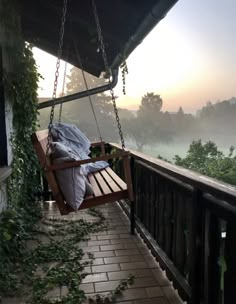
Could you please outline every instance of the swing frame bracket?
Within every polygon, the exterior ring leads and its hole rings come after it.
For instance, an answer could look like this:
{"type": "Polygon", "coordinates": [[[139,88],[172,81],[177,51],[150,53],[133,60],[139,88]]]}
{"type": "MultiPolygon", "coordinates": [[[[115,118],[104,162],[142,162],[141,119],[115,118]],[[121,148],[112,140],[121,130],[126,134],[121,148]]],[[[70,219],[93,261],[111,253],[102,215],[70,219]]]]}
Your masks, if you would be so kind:
{"type": "Polygon", "coordinates": [[[104,92],[113,89],[116,85],[118,81],[118,73],[119,69],[112,69],[111,72],[112,77],[112,81],[105,85],[82,91],[72,94],[45,101],[46,102],[39,103],[37,107],[39,110],[45,108],[54,106],[60,104],[79,99],[89,96],[104,92]]]}

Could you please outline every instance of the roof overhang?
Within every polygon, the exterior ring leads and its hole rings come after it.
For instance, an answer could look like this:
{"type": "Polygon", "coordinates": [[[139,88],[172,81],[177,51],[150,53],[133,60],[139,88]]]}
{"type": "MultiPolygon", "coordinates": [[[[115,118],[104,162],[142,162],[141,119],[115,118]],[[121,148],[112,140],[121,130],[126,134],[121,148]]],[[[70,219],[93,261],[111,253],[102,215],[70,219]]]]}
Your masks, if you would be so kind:
{"type": "MultiPolygon", "coordinates": [[[[178,0],[109,0],[97,0],[96,4],[101,26],[108,59],[108,63],[111,68],[117,68],[130,54],[136,47],[155,26],[167,13],[178,0]]],[[[68,6],[65,27],[64,41],[62,53],[62,59],[70,63],[75,66],[80,67],[76,49],[79,51],[82,63],[83,69],[89,73],[98,76],[105,70],[101,54],[98,50],[99,46],[95,21],[92,8],[92,4],[90,0],[68,0],[68,6]]],[[[21,11],[22,29],[25,40],[32,43],[37,47],[57,57],[61,17],[63,4],[63,0],[21,0],[21,11]]]]}

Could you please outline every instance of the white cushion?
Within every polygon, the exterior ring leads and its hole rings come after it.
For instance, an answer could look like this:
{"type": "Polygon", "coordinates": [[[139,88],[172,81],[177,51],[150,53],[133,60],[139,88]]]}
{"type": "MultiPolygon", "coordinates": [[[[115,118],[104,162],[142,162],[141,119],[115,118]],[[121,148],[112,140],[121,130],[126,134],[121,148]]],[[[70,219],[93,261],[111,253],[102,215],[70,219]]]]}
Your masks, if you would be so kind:
{"type": "MultiPolygon", "coordinates": [[[[86,187],[86,177],[83,173],[82,167],[74,167],[76,168],[71,168],[60,170],[55,171],[55,175],[66,202],[76,211],[80,206],[83,201],[85,195],[86,187]]],[[[55,142],[51,144],[51,148],[52,152],[51,156],[54,164],[59,163],[63,163],[69,161],[78,160],[78,156],[75,156],[71,149],[60,143],[55,142]]]]}

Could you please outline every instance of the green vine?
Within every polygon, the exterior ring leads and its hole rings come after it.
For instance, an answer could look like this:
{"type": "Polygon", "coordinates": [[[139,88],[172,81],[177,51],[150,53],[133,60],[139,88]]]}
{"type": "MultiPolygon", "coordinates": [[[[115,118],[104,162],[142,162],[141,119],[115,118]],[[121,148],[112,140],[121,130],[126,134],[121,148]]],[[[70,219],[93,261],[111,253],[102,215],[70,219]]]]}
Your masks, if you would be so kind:
{"type": "MultiPolygon", "coordinates": [[[[9,1],[3,0],[5,12],[1,12],[1,19],[0,24],[5,26],[10,38],[14,37],[14,41],[6,44],[7,51],[12,61],[14,69],[10,71],[4,71],[4,84],[8,98],[12,105],[13,113],[13,131],[11,139],[13,153],[12,174],[7,184],[8,203],[8,209],[1,213],[0,218],[0,303],[3,296],[13,296],[22,295],[26,297],[29,304],[47,304],[51,303],[64,304],[83,303],[86,298],[84,292],[79,287],[82,281],[86,276],[85,267],[92,264],[93,257],[90,253],[85,261],[82,249],[78,247],[80,242],[86,240],[90,233],[98,231],[104,228],[104,218],[102,214],[95,210],[88,211],[98,219],[91,223],[81,220],[63,220],[44,219],[41,224],[48,229],[43,229],[37,224],[41,214],[40,209],[35,201],[35,195],[38,191],[39,180],[38,175],[38,163],[31,142],[31,135],[37,128],[37,90],[40,77],[32,52],[32,46],[24,41],[20,35],[19,16],[16,10],[17,1],[9,1]],[[67,291],[66,294],[54,299],[47,296],[52,289],[65,287],[67,291]],[[34,250],[29,250],[26,243],[33,238],[38,245],[34,250]],[[43,244],[39,236],[44,236],[49,240],[47,244],[43,244]]],[[[90,303],[111,303],[119,293],[126,289],[134,280],[130,276],[127,280],[122,280],[116,290],[107,297],[103,298],[97,295],[94,299],[89,299],[90,303]]]]}
{"type": "Polygon", "coordinates": [[[12,170],[12,174],[8,181],[7,187],[8,209],[1,213],[0,218],[0,254],[1,258],[0,269],[0,298],[2,294],[9,294],[20,286],[15,269],[17,264],[21,261],[26,249],[26,241],[31,237],[36,222],[40,216],[40,210],[35,203],[35,194],[37,193],[39,184],[37,173],[38,168],[35,154],[32,147],[31,138],[31,134],[35,131],[37,124],[37,96],[38,82],[40,77],[32,52],[32,46],[25,42],[20,34],[19,17],[16,1],[3,1],[1,4],[1,21],[0,26],[4,29],[5,39],[3,46],[12,64],[4,68],[3,81],[5,89],[5,95],[12,108],[13,116],[13,131],[11,136],[11,140],[13,159],[11,164],[12,170]]]}
{"type": "Polygon", "coordinates": [[[29,253],[24,260],[26,279],[27,286],[32,286],[28,294],[28,304],[42,304],[56,303],[65,304],[82,303],[86,298],[84,292],[79,286],[87,274],[85,271],[85,266],[91,266],[93,257],[89,255],[86,261],[84,258],[84,254],[81,248],[79,248],[79,243],[88,239],[89,234],[99,231],[105,228],[104,216],[98,211],[93,211],[93,216],[96,216],[96,221],[91,223],[82,219],[76,220],[61,220],[45,219],[42,224],[47,227],[45,234],[50,240],[50,243],[40,245],[29,253]],[[65,288],[67,292],[60,297],[52,298],[48,297],[48,293],[56,288],[60,289],[65,288]],[[59,236],[58,240],[54,237],[59,236]],[[39,268],[41,272],[37,272],[39,268]]]}
{"type": "Polygon", "coordinates": [[[32,204],[39,182],[37,173],[38,167],[38,162],[36,159],[31,140],[31,134],[36,130],[37,122],[37,95],[38,83],[40,76],[37,71],[37,67],[32,52],[32,46],[22,41],[22,42],[14,52],[18,59],[16,65],[16,69],[19,73],[14,73],[11,77],[10,87],[8,86],[13,103],[13,130],[12,139],[13,157],[12,168],[13,172],[9,184],[9,200],[12,205],[24,207],[27,205],[32,204]]]}
{"type": "Polygon", "coordinates": [[[14,295],[23,296],[26,300],[27,304],[75,304],[84,303],[86,299],[92,304],[98,304],[113,303],[118,296],[134,282],[134,276],[129,276],[126,280],[121,280],[116,289],[105,296],[97,295],[87,298],[80,286],[84,279],[88,274],[85,269],[93,264],[93,254],[89,253],[85,254],[80,246],[80,242],[89,240],[89,234],[102,231],[106,228],[106,224],[105,219],[102,213],[95,209],[87,211],[94,219],[90,222],[80,219],[75,220],[44,218],[34,230],[31,236],[36,243],[36,247],[30,250],[24,249],[24,255],[15,260],[14,268],[10,269],[12,278],[6,281],[13,283],[7,286],[14,295]]]}

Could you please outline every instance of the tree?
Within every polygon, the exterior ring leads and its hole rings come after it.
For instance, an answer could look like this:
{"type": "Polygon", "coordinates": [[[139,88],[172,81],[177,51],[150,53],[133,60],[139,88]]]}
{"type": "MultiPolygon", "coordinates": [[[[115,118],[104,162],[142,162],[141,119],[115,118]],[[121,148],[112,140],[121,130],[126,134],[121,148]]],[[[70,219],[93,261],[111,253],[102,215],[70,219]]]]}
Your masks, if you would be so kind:
{"type": "Polygon", "coordinates": [[[142,151],[143,147],[148,144],[152,144],[158,142],[168,142],[172,140],[173,130],[173,126],[171,118],[168,112],[163,113],[161,110],[163,102],[161,97],[157,94],[151,93],[147,93],[142,97],[141,104],[137,113],[137,117],[130,117],[127,119],[123,119],[124,128],[126,137],[128,137],[134,140],[137,146],[138,150],[142,151]]]}
{"type": "Polygon", "coordinates": [[[148,144],[157,139],[157,117],[160,113],[162,105],[162,100],[159,95],[155,95],[154,93],[147,93],[142,97],[141,104],[137,112],[137,116],[130,117],[122,120],[124,127],[125,132],[125,136],[134,140],[139,151],[142,151],[143,146],[148,144]]]}
{"type": "Polygon", "coordinates": [[[161,110],[163,103],[163,101],[160,95],[152,93],[147,93],[142,97],[141,104],[138,111],[137,116],[139,119],[139,121],[146,130],[146,134],[149,139],[150,143],[161,142],[170,142],[172,139],[173,131],[173,127],[172,120],[168,112],[163,113],[161,110]]]}
{"type": "Polygon", "coordinates": [[[150,120],[151,119],[154,123],[157,119],[157,117],[160,113],[162,106],[163,102],[161,97],[160,96],[160,95],[152,93],[147,93],[142,97],[141,104],[137,113],[139,117],[144,117],[150,120]]]}
{"type": "Polygon", "coordinates": [[[219,151],[217,146],[214,142],[210,141],[204,144],[201,140],[193,141],[190,146],[186,157],[182,158],[176,154],[175,159],[175,164],[182,166],[189,169],[200,173],[223,181],[231,184],[236,185],[236,156],[233,155],[234,151],[234,147],[230,147],[228,156],[226,156],[220,151],[219,151]]]}
{"type": "MultiPolygon", "coordinates": [[[[69,81],[66,86],[67,88],[67,94],[72,94],[77,92],[86,90],[86,86],[84,82],[81,70],[75,67],[74,66],[70,71],[70,75],[66,77],[70,80],[69,81]]],[[[109,96],[104,93],[100,93],[95,95],[91,96],[92,101],[94,106],[99,114],[101,113],[103,114],[105,113],[109,115],[113,114],[113,107],[112,105],[110,96],[109,96]]],[[[94,77],[94,76],[85,72],[84,72],[88,88],[92,88],[104,85],[104,79],[94,77]]],[[[90,107],[89,100],[88,96],[79,100],[75,103],[75,107],[76,111],[78,106],[82,108],[79,110],[85,110],[90,107]],[[84,109],[81,107],[85,107],[84,109]]],[[[85,116],[86,114],[86,110],[84,114],[85,116]]]]}
{"type": "Polygon", "coordinates": [[[202,108],[198,113],[198,114],[200,118],[200,119],[204,120],[204,119],[208,120],[212,118],[214,116],[215,108],[214,110],[214,106],[210,101],[208,102],[207,102],[206,106],[202,107],[202,108]]]}
{"type": "Polygon", "coordinates": [[[138,149],[138,151],[142,151],[143,147],[149,143],[150,143],[150,135],[147,133],[151,131],[147,129],[146,129],[142,123],[141,120],[142,119],[138,117],[134,117],[131,119],[123,119],[122,121],[122,125],[124,129],[124,133],[125,137],[129,138],[135,141],[135,143],[138,149]]]}
{"type": "MultiPolygon", "coordinates": [[[[81,99],[70,102],[63,105],[63,121],[69,122],[75,124],[88,136],[90,140],[94,141],[99,139],[99,137],[92,109],[90,104],[89,97],[86,97],[81,99]]],[[[95,95],[91,96],[92,103],[94,110],[101,132],[103,136],[105,141],[113,141],[113,142],[118,140],[118,135],[116,131],[116,126],[113,112],[113,108],[110,96],[109,96],[104,93],[102,93],[95,95]]],[[[82,72],[78,69],[74,67],[70,70],[70,75],[66,77],[70,80],[67,84],[67,94],[72,94],[80,91],[87,90],[83,79],[82,72]]],[[[88,87],[89,88],[100,86],[104,84],[104,79],[97,78],[85,72],[85,75],[88,87]]]]}
{"type": "Polygon", "coordinates": [[[231,100],[226,100],[218,102],[214,104],[208,102],[206,106],[205,106],[198,112],[198,116],[199,132],[203,133],[204,139],[210,138],[215,141],[222,145],[226,145],[235,144],[235,133],[234,131],[236,127],[236,122],[235,118],[236,112],[236,105],[233,98],[229,99],[231,100]]]}
{"type": "Polygon", "coordinates": [[[128,120],[133,119],[135,116],[135,114],[131,111],[127,109],[123,108],[119,108],[118,110],[119,112],[119,116],[121,120],[127,119],[128,120]]]}
{"type": "Polygon", "coordinates": [[[182,107],[180,105],[178,112],[177,111],[177,115],[181,120],[184,116],[184,112],[182,107]]]}
{"type": "MultiPolygon", "coordinates": [[[[72,67],[70,71],[70,74],[66,76],[69,81],[68,81],[66,86],[67,90],[67,93],[71,94],[79,91],[86,90],[86,85],[85,85],[83,77],[82,72],[81,70],[75,67],[72,67]]],[[[88,87],[88,88],[92,88],[106,84],[103,78],[98,78],[84,71],[84,73],[88,87]]]]}

